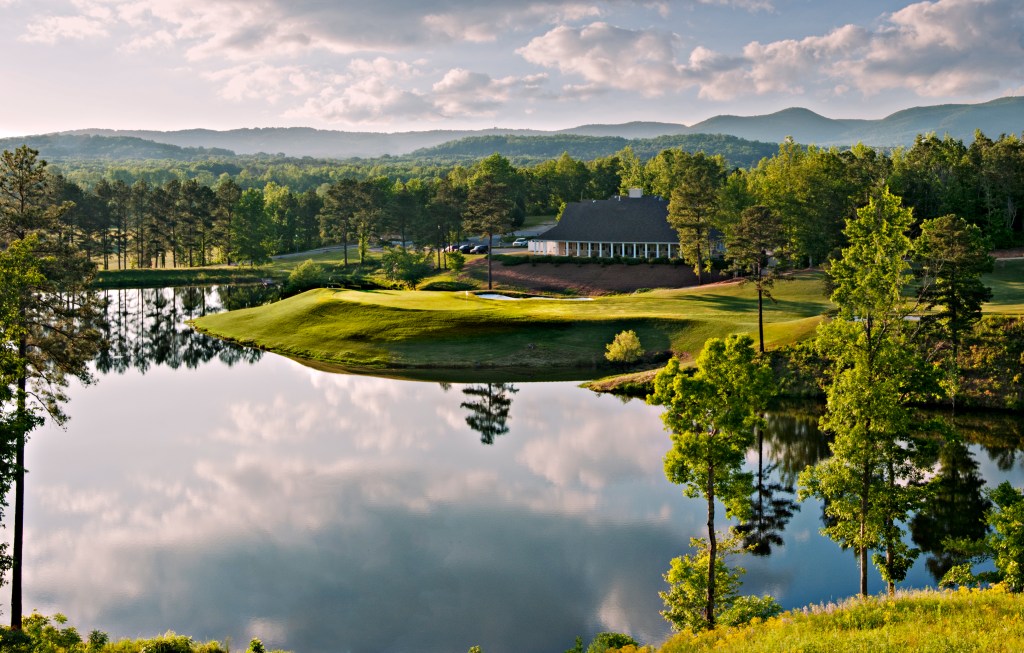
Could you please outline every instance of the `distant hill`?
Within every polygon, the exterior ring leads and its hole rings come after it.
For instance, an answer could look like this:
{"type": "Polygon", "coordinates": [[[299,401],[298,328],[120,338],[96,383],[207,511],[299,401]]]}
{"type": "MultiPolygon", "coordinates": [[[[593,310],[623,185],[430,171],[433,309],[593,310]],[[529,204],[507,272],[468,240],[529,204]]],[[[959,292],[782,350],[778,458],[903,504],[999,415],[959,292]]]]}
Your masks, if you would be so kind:
{"type": "Polygon", "coordinates": [[[590,160],[611,155],[629,145],[640,158],[650,158],[665,149],[676,147],[692,152],[703,151],[709,154],[721,154],[732,167],[748,167],[754,165],[761,159],[777,152],[779,147],[774,143],[750,141],[727,135],[685,134],[629,139],[617,136],[583,136],[563,132],[556,135],[534,136],[474,136],[415,151],[407,156],[414,158],[433,159],[480,159],[496,152],[517,162],[536,162],[556,158],[564,152],[577,159],[590,160]]]}
{"type": "Polygon", "coordinates": [[[82,160],[160,160],[193,161],[208,159],[212,157],[235,156],[231,150],[207,147],[184,147],[126,136],[96,136],[81,134],[62,133],[35,136],[8,138],[0,139],[0,150],[13,150],[23,144],[41,152],[46,160],[55,161],[71,159],[82,160]]]}
{"type": "Polygon", "coordinates": [[[615,136],[632,139],[653,138],[659,136],[697,133],[694,130],[682,124],[655,122],[631,122],[619,124],[591,124],[557,131],[556,134],[567,134],[587,136],[615,136]]]}
{"type": "Polygon", "coordinates": [[[910,146],[918,134],[934,133],[940,137],[947,135],[968,143],[973,141],[975,130],[980,130],[991,138],[1024,131],[1024,97],[1007,97],[980,104],[954,104],[912,108],[898,112],[879,120],[830,119],[803,108],[791,108],[768,115],[747,117],[733,116],[718,116],[690,126],[691,131],[729,134],[751,140],[780,142],[790,135],[799,143],[809,144],[847,146],[860,142],[874,146],[910,146]]]}
{"type": "MultiPolygon", "coordinates": [[[[848,146],[857,143],[886,147],[912,144],[916,135],[932,132],[971,142],[976,129],[991,137],[1024,131],[1024,97],[1007,97],[980,104],[941,105],[906,109],[879,120],[831,119],[802,108],[792,108],[763,116],[717,116],[691,126],[673,123],[633,122],[618,124],[592,124],[556,131],[493,128],[484,130],[439,130],[389,133],[332,131],[307,128],[256,128],[221,131],[198,129],[165,132],[157,131],[86,129],[45,136],[5,139],[0,144],[30,142],[52,159],[65,155],[89,158],[172,158],[202,156],[204,152],[246,155],[262,153],[325,159],[370,158],[405,155],[469,138],[492,138],[496,146],[486,153],[521,151],[521,156],[556,156],[564,151],[582,158],[589,147],[605,153],[612,142],[712,134],[765,143],[779,143],[789,135],[802,144],[848,146]],[[610,139],[603,144],[570,140],[584,137],[610,139]],[[91,136],[118,139],[110,142],[86,140],[91,136]],[[542,137],[547,140],[531,143],[527,137],[542,137]],[[59,140],[69,136],[82,137],[81,141],[59,140]],[[559,137],[572,147],[557,145],[559,137]],[[182,148],[161,150],[160,145],[182,148]]],[[[485,146],[486,140],[450,146],[449,151],[485,146]]]]}
{"type": "Polygon", "coordinates": [[[89,129],[68,133],[104,136],[129,136],[186,147],[213,147],[229,149],[238,154],[283,154],[287,156],[342,159],[349,158],[374,158],[387,155],[403,155],[415,150],[474,135],[503,134],[544,134],[540,131],[511,129],[465,130],[439,130],[416,132],[379,133],[373,132],[350,132],[304,128],[247,128],[224,131],[197,129],[164,132],[138,130],[134,131],[89,129]]]}

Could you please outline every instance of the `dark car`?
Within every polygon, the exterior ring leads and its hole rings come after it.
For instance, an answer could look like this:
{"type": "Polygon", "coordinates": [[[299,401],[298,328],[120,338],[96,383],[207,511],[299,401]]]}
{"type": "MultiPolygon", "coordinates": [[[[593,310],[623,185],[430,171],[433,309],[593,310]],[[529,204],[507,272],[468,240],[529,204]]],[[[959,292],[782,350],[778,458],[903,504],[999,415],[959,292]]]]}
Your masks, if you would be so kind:
{"type": "Polygon", "coordinates": [[[469,253],[476,254],[484,254],[488,252],[488,245],[484,244],[480,244],[472,248],[469,253]]]}
{"type": "Polygon", "coordinates": [[[466,244],[461,246],[457,249],[462,253],[465,254],[471,253],[471,252],[474,248],[474,246],[470,244],[466,244]]]}

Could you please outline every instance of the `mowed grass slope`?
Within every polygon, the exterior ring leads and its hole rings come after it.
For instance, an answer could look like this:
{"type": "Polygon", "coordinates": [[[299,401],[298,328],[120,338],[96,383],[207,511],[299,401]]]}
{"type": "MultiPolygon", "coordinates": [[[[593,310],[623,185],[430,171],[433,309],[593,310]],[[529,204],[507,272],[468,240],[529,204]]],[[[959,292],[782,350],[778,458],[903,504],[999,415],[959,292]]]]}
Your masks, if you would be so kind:
{"type": "MultiPolygon", "coordinates": [[[[211,334],[286,354],[360,368],[593,368],[603,364],[605,347],[620,330],[635,329],[645,349],[693,355],[698,352],[707,338],[735,333],[757,333],[756,293],[750,285],[727,283],[682,290],[657,290],[646,293],[579,300],[524,299],[512,301],[487,299],[463,292],[315,290],[263,307],[207,316],[194,321],[196,327],[211,334]]],[[[776,284],[776,303],[765,303],[766,336],[774,345],[790,341],[812,330],[829,304],[823,296],[821,273],[795,274],[793,280],[776,284]]]]}
{"type": "Polygon", "coordinates": [[[1002,259],[996,260],[993,272],[985,276],[983,280],[993,291],[993,300],[983,308],[986,313],[1024,314],[1024,259],[1002,259]]]}
{"type": "MultiPolygon", "coordinates": [[[[588,300],[555,299],[493,300],[462,292],[315,290],[267,306],[207,316],[194,321],[197,328],[210,334],[292,356],[368,370],[403,369],[578,369],[580,378],[601,374],[606,346],[620,330],[634,329],[646,350],[695,357],[707,339],[741,332],[757,336],[756,292],[752,285],[733,282],[683,289],[662,289],[638,294],[598,297],[588,300]]],[[[765,300],[765,336],[768,347],[780,346],[811,336],[831,305],[824,296],[823,273],[805,270],[775,284],[774,302],[765,300]]],[[[1002,260],[985,280],[995,295],[986,313],[1024,314],[1024,260],[1002,260]]]]}

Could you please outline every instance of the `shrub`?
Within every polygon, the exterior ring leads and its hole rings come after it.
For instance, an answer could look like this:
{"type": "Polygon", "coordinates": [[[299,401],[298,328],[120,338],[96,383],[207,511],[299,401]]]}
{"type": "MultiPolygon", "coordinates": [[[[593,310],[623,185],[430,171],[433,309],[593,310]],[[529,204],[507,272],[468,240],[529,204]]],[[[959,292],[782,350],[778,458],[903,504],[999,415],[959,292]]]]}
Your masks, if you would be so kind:
{"type": "MultiPolygon", "coordinates": [[[[666,607],[661,613],[675,630],[680,631],[687,629],[696,632],[708,629],[710,624],[704,610],[707,604],[709,551],[707,540],[693,538],[690,545],[697,549],[696,553],[673,558],[669,570],[664,576],[670,590],[659,593],[666,607]]],[[[736,540],[722,542],[721,556],[715,559],[715,619],[720,619],[737,600],[741,576],[745,571],[742,567],[729,568],[723,559],[727,554],[738,552],[736,540]]]]}
{"type": "Polygon", "coordinates": [[[473,284],[459,281],[441,280],[443,281],[433,281],[422,286],[419,290],[430,291],[458,291],[475,290],[477,286],[473,284]]]}
{"type": "Polygon", "coordinates": [[[447,253],[447,259],[452,270],[457,273],[462,271],[465,264],[465,255],[458,250],[447,253]]]}
{"type": "Polygon", "coordinates": [[[602,632],[597,634],[591,642],[587,649],[587,653],[605,653],[610,650],[617,649],[627,646],[639,646],[638,642],[630,636],[625,634],[612,632],[602,632]]]}
{"type": "Polygon", "coordinates": [[[616,335],[612,343],[606,345],[606,359],[614,363],[633,363],[643,357],[644,351],[637,335],[634,330],[627,330],[616,335]]]}
{"type": "Polygon", "coordinates": [[[326,272],[323,266],[308,259],[293,269],[289,275],[287,283],[288,290],[294,292],[299,292],[322,286],[326,281],[326,272]]]}
{"type": "Polygon", "coordinates": [[[732,605],[722,613],[718,620],[720,624],[726,626],[739,626],[747,624],[756,618],[763,621],[782,613],[782,608],[773,596],[765,595],[760,597],[747,595],[737,597],[732,605]]]}
{"type": "Polygon", "coordinates": [[[403,284],[412,289],[433,270],[428,252],[418,253],[400,247],[387,249],[381,259],[384,275],[388,280],[403,284]]]}

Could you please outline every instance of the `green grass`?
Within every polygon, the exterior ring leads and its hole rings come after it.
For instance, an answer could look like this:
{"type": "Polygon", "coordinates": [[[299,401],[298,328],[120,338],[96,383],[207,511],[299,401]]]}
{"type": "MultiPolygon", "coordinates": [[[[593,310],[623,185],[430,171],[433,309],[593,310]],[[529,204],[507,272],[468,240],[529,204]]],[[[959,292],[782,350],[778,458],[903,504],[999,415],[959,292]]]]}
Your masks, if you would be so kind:
{"type": "Polygon", "coordinates": [[[146,269],[112,270],[99,272],[93,285],[97,288],[147,288],[192,285],[224,284],[231,283],[251,283],[270,278],[280,282],[287,276],[271,269],[260,267],[209,266],[200,268],[146,269]]]}
{"type": "MultiPolygon", "coordinates": [[[[420,292],[412,291],[313,291],[269,306],[200,318],[195,325],[211,334],[289,355],[362,371],[403,370],[402,375],[458,380],[448,373],[423,372],[427,370],[462,370],[464,376],[499,369],[533,379],[542,368],[562,377],[593,378],[610,372],[603,356],[605,346],[620,331],[634,328],[646,350],[695,356],[708,338],[738,333],[756,334],[756,296],[752,286],[728,283],[685,289],[661,289],[630,295],[598,297],[590,301],[501,301],[482,299],[467,291],[420,292]]],[[[822,273],[804,271],[778,283],[774,290],[775,302],[765,302],[765,334],[768,347],[779,347],[811,336],[830,304],[823,296],[822,273]]],[[[1024,314],[1024,261],[1003,261],[984,279],[994,290],[994,300],[984,308],[989,313],[1024,314]]],[[[304,258],[275,262],[271,268],[279,275],[304,258]]],[[[443,286],[457,281],[449,272],[432,279],[443,286]]],[[[338,262],[337,251],[321,255],[324,263],[338,262]]]]}
{"type": "Polygon", "coordinates": [[[993,273],[984,276],[983,281],[993,290],[993,301],[984,307],[986,313],[1024,314],[1024,259],[1004,259],[996,261],[993,273]]]}
{"type": "Polygon", "coordinates": [[[876,597],[865,600],[852,599],[842,604],[792,611],[763,623],[737,628],[726,628],[695,636],[687,633],[677,635],[658,648],[646,649],[660,653],[696,653],[713,651],[717,653],[845,653],[851,651],[869,651],[873,653],[925,653],[1014,652],[1024,650],[1024,597],[995,590],[961,590],[944,592],[924,591],[901,594],[892,599],[876,597]]]}
{"type": "MultiPolygon", "coordinates": [[[[199,318],[194,325],[208,333],[289,355],[360,369],[458,368],[463,369],[579,370],[578,378],[589,378],[607,371],[603,348],[620,331],[634,328],[646,350],[696,354],[707,338],[736,333],[756,333],[756,302],[753,288],[734,283],[680,290],[657,290],[640,294],[594,298],[590,301],[546,300],[503,301],[483,299],[469,292],[363,291],[316,290],[267,306],[199,318]]],[[[812,329],[816,318],[830,306],[822,296],[820,273],[799,273],[794,280],[776,285],[777,304],[766,303],[767,338],[776,346],[812,329]]]]}

